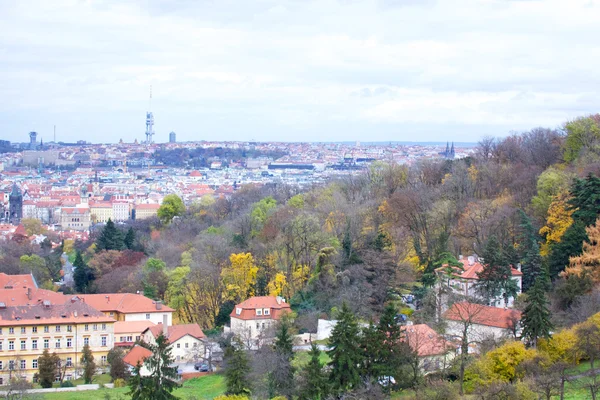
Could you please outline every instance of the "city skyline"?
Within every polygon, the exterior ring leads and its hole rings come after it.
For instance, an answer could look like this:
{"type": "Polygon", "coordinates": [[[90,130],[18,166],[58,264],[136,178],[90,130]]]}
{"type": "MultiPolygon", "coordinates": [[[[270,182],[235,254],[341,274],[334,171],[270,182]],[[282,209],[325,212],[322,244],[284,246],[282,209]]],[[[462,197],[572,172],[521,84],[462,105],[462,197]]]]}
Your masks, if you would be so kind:
{"type": "Polygon", "coordinates": [[[94,2],[67,1],[46,2],[35,0],[0,4],[0,137],[17,142],[26,142],[27,133],[34,130],[46,143],[53,140],[53,125],[57,126],[57,141],[86,140],[95,143],[144,141],[145,112],[152,111],[155,118],[155,143],[169,142],[169,132],[176,132],[178,142],[206,140],[312,142],[365,141],[475,142],[485,135],[500,136],[541,126],[556,128],[569,119],[594,112],[600,96],[592,91],[600,77],[594,66],[600,49],[593,39],[598,36],[598,1],[407,1],[232,2],[156,1],[94,2]],[[154,88],[151,110],[147,101],[150,84],[154,88]]]}

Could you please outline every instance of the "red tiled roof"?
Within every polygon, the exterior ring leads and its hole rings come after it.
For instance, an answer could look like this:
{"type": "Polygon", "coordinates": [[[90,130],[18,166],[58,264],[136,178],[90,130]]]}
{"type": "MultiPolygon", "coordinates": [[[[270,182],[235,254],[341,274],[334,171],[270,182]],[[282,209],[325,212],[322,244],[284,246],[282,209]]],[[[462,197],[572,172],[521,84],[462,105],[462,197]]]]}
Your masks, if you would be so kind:
{"type": "Polygon", "coordinates": [[[404,337],[413,351],[417,353],[419,357],[431,356],[435,355],[444,354],[455,348],[454,344],[446,340],[426,324],[418,324],[416,325],[404,326],[400,329],[405,333],[404,337]]]}
{"type": "Polygon", "coordinates": [[[33,288],[37,288],[37,284],[36,284],[32,274],[9,275],[4,273],[0,273],[0,288],[10,289],[11,288],[24,288],[28,287],[33,288]]]}
{"type": "Polygon", "coordinates": [[[283,313],[290,311],[290,305],[282,300],[278,302],[278,298],[274,296],[254,296],[235,306],[234,310],[231,312],[230,317],[246,320],[261,319],[279,319],[283,313]],[[257,316],[255,309],[262,309],[266,308],[270,309],[270,315],[265,315],[257,316]],[[237,310],[241,308],[241,312],[238,314],[237,310]]]}
{"type": "Polygon", "coordinates": [[[33,325],[43,325],[56,324],[98,322],[102,322],[107,323],[114,322],[114,319],[108,317],[86,304],[76,299],[73,301],[68,301],[62,304],[54,304],[49,301],[47,305],[42,302],[32,305],[7,306],[6,308],[0,308],[0,326],[10,326],[26,324],[33,325]]]}
{"type": "Polygon", "coordinates": [[[16,286],[11,289],[0,289],[0,302],[3,302],[7,306],[16,306],[35,305],[44,300],[48,300],[54,304],[63,304],[68,301],[69,297],[64,295],[61,293],[54,292],[50,290],[40,289],[34,286],[26,288],[16,286]],[[28,297],[28,289],[32,289],[31,290],[28,297]]]}
{"type": "MultiPolygon", "coordinates": [[[[183,337],[189,335],[198,339],[202,339],[206,337],[198,324],[184,324],[180,325],[167,326],[167,338],[170,343],[173,343],[183,337]]],[[[154,337],[158,337],[163,331],[163,324],[158,324],[148,328],[154,337]]]]}
{"type": "Polygon", "coordinates": [[[124,362],[129,365],[135,367],[138,363],[143,364],[145,359],[152,356],[152,352],[144,347],[136,345],[122,358],[124,362]]]}
{"type": "Polygon", "coordinates": [[[78,295],[93,307],[101,311],[106,312],[115,311],[121,313],[142,313],[165,312],[173,312],[173,309],[165,305],[161,305],[159,310],[156,307],[156,302],[140,294],[124,293],[113,293],[109,294],[94,294],[78,295]]]}
{"type": "Polygon", "coordinates": [[[443,314],[445,319],[456,321],[470,321],[475,324],[506,329],[512,328],[515,320],[520,320],[521,316],[521,312],[513,309],[506,309],[465,302],[456,303],[443,314]]]}
{"type": "Polygon", "coordinates": [[[114,325],[114,335],[120,334],[127,333],[140,333],[140,334],[150,327],[154,326],[155,324],[148,320],[142,320],[140,321],[117,321],[114,325]]]}
{"type": "MultiPolygon", "coordinates": [[[[470,265],[468,259],[463,259],[458,261],[463,264],[463,270],[460,270],[460,268],[452,267],[455,276],[459,277],[463,279],[478,279],[478,274],[483,270],[484,266],[477,261],[470,265]]],[[[511,272],[512,276],[523,276],[522,272],[512,267],[511,268],[511,272]]],[[[448,267],[448,264],[444,264],[441,268],[438,268],[438,270],[444,269],[448,267]]]]}

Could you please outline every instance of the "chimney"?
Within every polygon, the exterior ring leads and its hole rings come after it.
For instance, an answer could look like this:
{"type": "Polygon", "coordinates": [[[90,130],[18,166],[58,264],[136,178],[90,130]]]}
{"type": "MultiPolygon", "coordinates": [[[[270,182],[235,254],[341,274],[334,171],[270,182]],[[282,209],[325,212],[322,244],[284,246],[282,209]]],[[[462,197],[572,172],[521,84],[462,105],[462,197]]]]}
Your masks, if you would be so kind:
{"type": "Polygon", "coordinates": [[[162,308],[162,302],[160,301],[156,301],[155,306],[156,304],[156,310],[161,310],[162,308]]]}
{"type": "Polygon", "coordinates": [[[475,257],[473,256],[469,256],[467,257],[469,266],[472,266],[475,262],[475,257]]]}
{"type": "Polygon", "coordinates": [[[459,262],[460,261],[463,260],[463,256],[461,253],[458,257],[459,262]]]}
{"type": "Polygon", "coordinates": [[[516,265],[516,269],[519,271],[521,271],[521,263],[517,263],[516,265]]]}
{"type": "Polygon", "coordinates": [[[30,300],[32,300],[32,295],[31,288],[28,287],[27,290],[27,298],[30,300]]]}
{"type": "Polygon", "coordinates": [[[276,300],[277,304],[281,304],[282,300],[282,297],[278,296],[276,296],[276,300]]]}
{"type": "Polygon", "coordinates": [[[164,314],[163,317],[163,321],[162,325],[163,329],[163,334],[166,338],[167,337],[168,329],[168,318],[167,314],[164,314]]]}

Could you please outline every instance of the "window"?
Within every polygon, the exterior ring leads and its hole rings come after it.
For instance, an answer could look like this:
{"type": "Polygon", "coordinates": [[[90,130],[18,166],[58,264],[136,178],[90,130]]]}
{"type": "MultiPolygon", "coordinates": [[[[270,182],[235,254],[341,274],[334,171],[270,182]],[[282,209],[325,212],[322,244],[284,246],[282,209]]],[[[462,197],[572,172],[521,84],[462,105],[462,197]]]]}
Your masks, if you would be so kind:
{"type": "Polygon", "coordinates": [[[9,330],[9,334],[14,334],[14,327],[10,327],[9,330]]]}
{"type": "Polygon", "coordinates": [[[141,337],[142,336],[136,336],[136,341],[140,341],[141,337]]]}
{"type": "Polygon", "coordinates": [[[193,347],[196,348],[197,347],[197,343],[193,343],[193,347]]]}
{"type": "Polygon", "coordinates": [[[93,324],[93,330],[96,331],[98,330],[98,325],[97,324],[93,324]]]}
{"type": "Polygon", "coordinates": [[[67,327],[67,332],[72,332],[72,327],[73,326],[69,325],[67,327]]]}
{"type": "Polygon", "coordinates": [[[3,378],[0,378],[0,385],[3,385],[3,378]]]}
{"type": "Polygon", "coordinates": [[[72,367],[72,357],[67,357],[66,360],[66,366],[68,367],[72,367]]]}
{"type": "Polygon", "coordinates": [[[33,369],[37,369],[38,367],[38,359],[34,359],[33,361],[32,359],[32,367],[33,369]]]}
{"type": "Polygon", "coordinates": [[[89,325],[87,324],[84,325],[84,330],[87,331],[89,331],[89,325]]]}
{"type": "Polygon", "coordinates": [[[114,317],[114,312],[110,312],[109,315],[110,317],[114,317]]]}
{"type": "Polygon", "coordinates": [[[176,357],[176,361],[180,361],[180,357],[179,355],[176,357]]]}
{"type": "Polygon", "coordinates": [[[103,331],[106,330],[106,325],[104,322],[102,325],[102,328],[101,328],[103,331]]]}
{"type": "Polygon", "coordinates": [[[102,364],[106,364],[107,360],[107,356],[101,356],[101,362],[102,364]]]}
{"type": "Polygon", "coordinates": [[[89,345],[89,337],[84,337],[84,346],[87,345],[89,345]]]}
{"type": "Polygon", "coordinates": [[[37,326],[33,326],[32,329],[32,333],[37,333],[38,331],[37,326]]]}
{"type": "Polygon", "coordinates": [[[32,349],[34,349],[34,350],[38,348],[38,343],[37,339],[33,339],[32,342],[32,349]]]}
{"type": "Polygon", "coordinates": [[[0,370],[4,369],[3,368],[3,361],[0,361],[0,370]]]}
{"type": "Polygon", "coordinates": [[[189,343],[185,343],[185,347],[186,349],[189,348],[189,343]]]}
{"type": "Polygon", "coordinates": [[[49,326],[44,326],[44,333],[49,333],[49,326]]]}
{"type": "MultiPolygon", "coordinates": [[[[0,341],[0,351],[4,350],[3,349],[3,341],[0,341]]],[[[1,367],[0,369],[1,371],[1,367]]]]}
{"type": "Polygon", "coordinates": [[[258,316],[262,316],[262,309],[256,309],[256,315],[258,316]]]}
{"type": "Polygon", "coordinates": [[[260,327],[260,325],[257,321],[256,326],[256,328],[259,329],[260,327]]]}
{"type": "Polygon", "coordinates": [[[133,342],[133,337],[131,336],[127,336],[126,341],[129,342],[133,342]]]}
{"type": "Polygon", "coordinates": [[[56,339],[55,346],[55,348],[60,348],[61,346],[61,339],[56,339]]]}
{"type": "Polygon", "coordinates": [[[242,309],[240,308],[236,308],[236,315],[241,315],[242,309]]]}
{"type": "Polygon", "coordinates": [[[146,319],[150,320],[148,319],[150,319],[150,315],[148,312],[146,315],[146,319]]]}
{"type": "Polygon", "coordinates": [[[48,349],[49,347],[49,339],[44,339],[44,349],[48,349]]]}
{"type": "Polygon", "coordinates": [[[12,341],[9,341],[9,350],[13,350],[15,349],[14,345],[14,343],[15,345],[14,340],[10,340],[12,341]]]}
{"type": "Polygon", "coordinates": [[[26,350],[26,342],[25,340],[21,340],[20,343],[20,349],[22,350],[26,350]]]}
{"type": "Polygon", "coordinates": [[[270,315],[270,309],[266,308],[264,310],[264,315],[270,315]]]}
{"type": "Polygon", "coordinates": [[[107,338],[106,336],[102,336],[101,339],[101,346],[105,347],[106,345],[107,347],[107,338]]]}
{"type": "Polygon", "coordinates": [[[0,336],[2,333],[2,328],[0,328],[0,336]]]}
{"type": "Polygon", "coordinates": [[[14,360],[10,360],[9,363],[9,370],[14,370],[15,368],[15,362],[14,360]]]}
{"type": "Polygon", "coordinates": [[[25,334],[26,332],[26,327],[21,327],[21,334],[25,334]]]}
{"type": "Polygon", "coordinates": [[[177,347],[179,350],[180,346],[180,343],[177,343],[177,347]]]}
{"type": "Polygon", "coordinates": [[[72,338],[67,338],[66,340],[66,344],[67,348],[71,348],[72,346],[72,338]]]}
{"type": "Polygon", "coordinates": [[[21,360],[20,363],[20,368],[22,369],[26,369],[26,360],[21,360]]]}

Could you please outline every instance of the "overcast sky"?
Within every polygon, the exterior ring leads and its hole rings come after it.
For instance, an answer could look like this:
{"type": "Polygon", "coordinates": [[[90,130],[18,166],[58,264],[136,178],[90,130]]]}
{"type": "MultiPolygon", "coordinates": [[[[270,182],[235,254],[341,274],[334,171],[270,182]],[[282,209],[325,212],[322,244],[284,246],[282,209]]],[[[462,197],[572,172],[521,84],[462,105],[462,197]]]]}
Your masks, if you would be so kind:
{"type": "Polygon", "coordinates": [[[501,136],[538,126],[557,127],[565,120],[598,111],[600,100],[600,1],[588,0],[336,0],[122,0],[108,1],[76,0],[0,0],[0,138],[18,142],[28,140],[27,132],[34,130],[46,141],[51,141],[53,125],[57,125],[57,141],[85,140],[98,142],[143,140],[150,85],[153,92],[151,108],[155,116],[155,142],[167,142],[169,131],[176,131],[178,140],[333,141],[476,141],[485,135],[501,136]]]}

